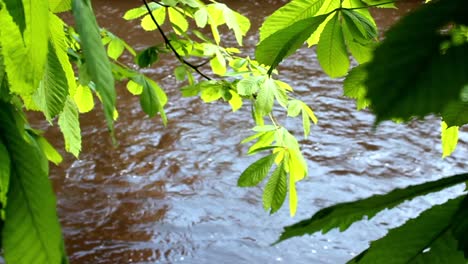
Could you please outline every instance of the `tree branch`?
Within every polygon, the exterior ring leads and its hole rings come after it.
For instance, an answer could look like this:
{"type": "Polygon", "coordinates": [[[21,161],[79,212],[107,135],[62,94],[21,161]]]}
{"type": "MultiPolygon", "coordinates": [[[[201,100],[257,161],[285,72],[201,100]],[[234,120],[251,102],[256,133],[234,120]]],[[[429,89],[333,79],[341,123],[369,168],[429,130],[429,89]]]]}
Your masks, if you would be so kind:
{"type": "Polygon", "coordinates": [[[212,79],[200,71],[197,66],[194,65],[184,59],[175,49],[172,45],[164,32],[152,13],[147,1],[148,0],[143,0],[143,2],[152,20],[155,24],[158,30],[163,38],[165,43],[167,47],[169,47],[179,61],[184,64],[188,66],[204,78],[208,80],[212,80],[212,79]]]}

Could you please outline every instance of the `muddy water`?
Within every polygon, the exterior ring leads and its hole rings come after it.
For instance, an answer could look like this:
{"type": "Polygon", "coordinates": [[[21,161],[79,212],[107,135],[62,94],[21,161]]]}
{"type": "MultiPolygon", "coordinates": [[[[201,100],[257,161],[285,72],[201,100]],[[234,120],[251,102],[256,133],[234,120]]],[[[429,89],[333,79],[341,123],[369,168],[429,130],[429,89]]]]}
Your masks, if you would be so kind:
{"type": "MultiPolygon", "coordinates": [[[[435,117],[405,125],[384,123],[376,131],[372,131],[373,116],[366,112],[356,112],[354,102],[342,97],[342,81],[328,78],[321,71],[313,51],[305,49],[286,61],[280,68],[281,77],[292,85],[300,97],[314,109],[320,120],[318,125],[313,127],[310,139],[301,141],[310,170],[309,178],[298,184],[299,204],[297,217],[289,218],[287,206],[272,217],[263,211],[261,203],[261,188],[241,189],[236,187],[236,181],[242,170],[257,157],[245,157],[247,147],[237,144],[248,134],[251,124],[248,107],[233,114],[227,105],[220,103],[205,105],[195,98],[180,98],[177,83],[171,72],[175,64],[171,58],[165,58],[156,68],[145,71],[166,89],[171,101],[167,108],[169,123],[165,129],[157,119],[148,120],[141,112],[138,99],[125,92],[123,86],[119,86],[118,108],[120,115],[116,128],[119,145],[116,149],[111,146],[100,110],[82,116],[83,151],[78,160],[68,156],[63,164],[52,169],[52,177],[58,197],[58,207],[71,263],[338,263],[343,263],[364,249],[370,240],[383,236],[388,228],[396,225],[434,203],[439,203],[463,191],[461,186],[440,194],[425,197],[380,214],[372,220],[356,224],[345,233],[333,231],[327,234],[295,238],[275,246],[269,246],[280,234],[282,227],[309,216],[322,207],[390,190],[395,188],[468,170],[468,134],[466,129],[461,133],[459,146],[453,156],[442,160],[440,156],[439,123],[435,117]]],[[[126,9],[138,5],[139,1],[101,1],[93,1],[101,24],[139,48],[154,44],[158,39],[157,35],[144,33],[136,24],[128,24],[120,18],[126,9]]],[[[251,17],[254,25],[259,25],[264,17],[281,5],[282,1],[231,1],[230,5],[251,17]]],[[[378,11],[377,20],[382,27],[387,27],[397,17],[416,4],[411,3],[400,6],[400,10],[378,11]]],[[[247,37],[244,51],[252,55],[256,36],[252,34],[247,37]]],[[[302,131],[298,121],[280,120],[299,135],[302,131]]],[[[56,139],[54,145],[63,146],[60,136],[54,129],[49,129],[48,136],[56,139]]],[[[228,43],[235,43],[231,37],[224,37],[228,43]]]]}

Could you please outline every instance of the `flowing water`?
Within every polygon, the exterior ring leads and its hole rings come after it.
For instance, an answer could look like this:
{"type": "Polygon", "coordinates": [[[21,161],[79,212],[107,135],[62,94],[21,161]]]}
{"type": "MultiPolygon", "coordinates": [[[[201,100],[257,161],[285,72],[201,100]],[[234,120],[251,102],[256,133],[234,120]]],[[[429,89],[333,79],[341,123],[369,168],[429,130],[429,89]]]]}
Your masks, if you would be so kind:
{"type": "MultiPolygon", "coordinates": [[[[358,223],[343,233],[334,230],[325,235],[319,234],[292,239],[274,246],[270,246],[278,237],[283,227],[311,215],[319,209],[339,202],[348,201],[412,184],[468,170],[468,135],[466,127],[460,135],[460,143],[453,156],[441,160],[438,118],[431,118],[402,125],[387,122],[372,131],[373,116],[365,111],[356,111],[353,101],[342,97],[342,80],[330,79],[321,72],[313,49],[304,49],[285,61],[280,68],[281,78],[291,84],[300,98],[314,109],[319,119],[319,125],[313,126],[311,138],[300,141],[309,166],[309,178],[297,184],[300,201],[296,218],[290,218],[287,205],[276,214],[271,216],[262,209],[262,187],[244,189],[236,187],[237,178],[246,166],[259,157],[245,155],[248,146],[238,144],[242,139],[252,133],[248,130],[253,126],[248,106],[233,114],[228,105],[221,102],[206,105],[196,98],[181,98],[178,90],[181,86],[171,73],[176,63],[173,57],[163,58],[159,65],[144,71],[166,89],[170,99],[167,109],[169,124],[165,129],[158,118],[148,119],[140,110],[139,99],[126,92],[123,85],[119,85],[118,108],[120,115],[116,128],[119,145],[115,148],[111,145],[101,109],[82,115],[83,151],[78,160],[68,156],[60,166],[52,168],[51,175],[58,198],[58,210],[62,224],[71,263],[327,263],[344,263],[367,247],[370,240],[383,236],[388,228],[399,224],[433,204],[442,202],[462,192],[464,187],[459,186],[442,193],[421,198],[380,214],[371,220],[358,223]]],[[[156,33],[144,33],[136,23],[129,23],[120,18],[126,9],[139,5],[140,1],[119,1],[102,0],[93,2],[101,24],[139,49],[154,44],[160,40],[156,33]]],[[[264,18],[285,1],[226,1],[228,5],[251,17],[254,27],[242,50],[251,56],[257,37],[254,33],[264,18]]],[[[375,13],[380,28],[386,28],[399,16],[419,3],[406,1],[398,10],[379,10],[375,13]]],[[[58,148],[63,148],[62,136],[53,128],[47,130],[47,135],[58,148]]],[[[299,136],[302,130],[299,121],[280,120],[299,136]]],[[[226,35],[222,40],[234,46],[235,40],[226,35]]]]}

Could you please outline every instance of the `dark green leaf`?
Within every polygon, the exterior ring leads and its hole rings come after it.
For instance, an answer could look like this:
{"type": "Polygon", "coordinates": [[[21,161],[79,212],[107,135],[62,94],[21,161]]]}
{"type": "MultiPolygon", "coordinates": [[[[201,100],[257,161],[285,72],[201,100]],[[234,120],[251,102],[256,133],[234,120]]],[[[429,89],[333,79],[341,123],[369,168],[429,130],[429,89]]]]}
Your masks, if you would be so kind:
{"type": "Polygon", "coordinates": [[[287,181],[286,172],[284,166],[284,160],[278,166],[272,174],[265,187],[263,195],[263,206],[265,210],[270,210],[270,214],[274,213],[280,209],[285,200],[287,192],[287,181]]]}
{"type": "Polygon", "coordinates": [[[6,210],[7,217],[2,230],[2,244],[4,251],[4,256],[7,263],[23,264],[38,263],[60,263],[64,257],[62,249],[63,241],[56,211],[55,197],[48,176],[48,162],[35,141],[29,134],[19,131],[15,121],[15,111],[8,105],[0,102],[0,134],[7,147],[12,163],[12,172],[6,210]],[[28,136],[28,142],[22,137],[28,136]]]}
{"type": "Polygon", "coordinates": [[[11,167],[11,163],[9,154],[1,138],[0,139],[0,216],[2,221],[5,220],[5,209],[7,202],[7,195],[9,187],[11,167]]]}
{"type": "Polygon", "coordinates": [[[143,91],[140,96],[140,103],[144,112],[150,117],[154,117],[159,111],[164,124],[166,124],[167,120],[163,106],[167,103],[167,96],[158,84],[142,75],[140,75],[133,78],[132,80],[137,83],[143,86],[143,91]]]}
{"type": "Polygon", "coordinates": [[[159,52],[157,48],[158,47],[153,46],[146,49],[142,51],[135,57],[135,61],[139,67],[146,68],[144,67],[149,67],[154,63],[158,61],[159,57],[159,52]]]}
{"type": "Polygon", "coordinates": [[[452,126],[462,126],[466,124],[468,124],[468,102],[463,102],[458,101],[458,102],[449,102],[442,113],[442,117],[449,127],[452,126]]]}
{"type": "Polygon", "coordinates": [[[102,98],[105,116],[107,121],[107,125],[111,132],[113,131],[113,117],[116,101],[116,92],[114,86],[114,81],[110,63],[102,43],[99,29],[92,8],[90,0],[73,0],[72,9],[76,24],[77,31],[80,35],[81,42],[85,60],[87,65],[88,72],[96,86],[96,90],[102,98]]]}
{"type": "Polygon", "coordinates": [[[334,228],[339,228],[340,232],[346,229],[355,222],[362,220],[364,216],[371,218],[383,209],[390,209],[405,201],[415,197],[433,192],[439,191],[445,188],[464,182],[468,180],[468,173],[453,176],[434,181],[428,182],[421,184],[407,187],[403,189],[397,189],[382,195],[375,195],[371,197],[353,202],[341,203],[321,210],[316,213],[310,218],[286,227],[278,241],[279,242],[295,236],[301,236],[307,234],[311,234],[320,231],[325,233],[334,228]]]}
{"type": "Polygon", "coordinates": [[[255,53],[257,61],[263,64],[271,66],[268,72],[269,75],[283,59],[289,56],[299,49],[310,36],[326,18],[325,14],[320,16],[314,17],[298,21],[291,25],[272,34],[268,37],[260,42],[257,47],[255,53]]]}
{"type": "Polygon", "coordinates": [[[388,264],[411,263],[436,263],[465,264],[466,262],[461,251],[457,251],[457,244],[450,230],[453,218],[459,208],[462,197],[451,200],[441,205],[434,206],[426,211],[416,218],[409,221],[400,227],[390,230],[386,236],[378,240],[371,243],[370,248],[366,250],[349,262],[362,264],[369,263],[384,263],[388,264]]]}
{"type": "Polygon", "coordinates": [[[378,35],[377,28],[364,16],[358,12],[352,10],[348,10],[344,9],[342,12],[343,16],[350,28],[353,35],[359,38],[367,39],[375,39],[378,35]]]}
{"type": "Polygon", "coordinates": [[[26,26],[26,24],[25,11],[23,5],[23,1],[15,0],[3,0],[4,3],[6,8],[10,14],[14,21],[17,26],[18,26],[22,35],[25,30],[26,26]]]}
{"type": "Polygon", "coordinates": [[[367,67],[368,77],[365,84],[368,88],[367,96],[371,101],[372,108],[377,117],[376,122],[395,118],[407,120],[414,116],[422,117],[430,113],[439,113],[443,111],[449,102],[458,100],[462,89],[468,82],[468,43],[461,46],[451,46],[442,53],[441,45],[447,37],[442,35],[442,28],[450,23],[468,23],[468,16],[466,16],[466,0],[452,0],[450,1],[434,1],[420,8],[416,11],[406,16],[396,25],[387,32],[386,37],[381,45],[377,47],[374,53],[374,58],[367,67]]]}
{"type": "Polygon", "coordinates": [[[456,215],[452,221],[453,227],[452,226],[453,235],[457,241],[457,249],[461,250],[464,254],[464,258],[468,259],[468,196],[466,195],[456,215]]]}
{"type": "Polygon", "coordinates": [[[262,181],[266,177],[272,166],[275,160],[276,154],[272,154],[262,158],[258,160],[252,164],[243,172],[238,180],[237,185],[241,187],[251,187],[256,185],[262,181]]]}

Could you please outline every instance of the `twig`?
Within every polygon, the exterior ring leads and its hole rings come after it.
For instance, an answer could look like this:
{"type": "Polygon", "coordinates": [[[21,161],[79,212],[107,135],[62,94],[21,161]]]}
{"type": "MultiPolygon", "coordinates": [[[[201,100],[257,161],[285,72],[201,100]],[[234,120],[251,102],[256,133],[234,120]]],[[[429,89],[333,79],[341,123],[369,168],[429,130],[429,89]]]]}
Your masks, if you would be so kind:
{"type": "Polygon", "coordinates": [[[176,57],[181,63],[185,64],[194,70],[200,75],[204,78],[208,80],[212,80],[212,79],[200,71],[197,66],[194,65],[184,59],[175,49],[172,45],[159,24],[152,13],[147,1],[148,0],[143,0],[143,2],[152,20],[155,24],[164,40],[166,46],[170,48],[176,57]]]}

